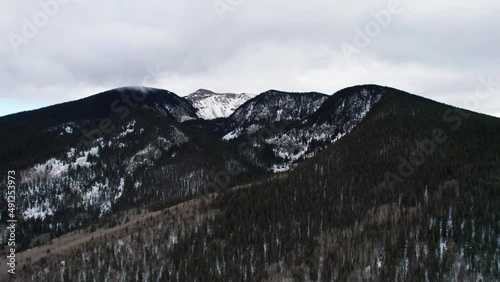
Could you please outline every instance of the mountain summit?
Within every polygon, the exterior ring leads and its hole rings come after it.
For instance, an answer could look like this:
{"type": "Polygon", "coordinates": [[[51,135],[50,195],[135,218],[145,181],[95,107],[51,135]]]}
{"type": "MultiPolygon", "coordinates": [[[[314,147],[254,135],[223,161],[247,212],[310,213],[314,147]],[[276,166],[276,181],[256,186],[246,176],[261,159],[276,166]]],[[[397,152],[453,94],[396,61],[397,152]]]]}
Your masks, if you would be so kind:
{"type": "Polygon", "coordinates": [[[227,117],[233,113],[238,107],[255,96],[251,94],[245,93],[238,94],[232,93],[216,93],[210,90],[200,89],[195,92],[185,97],[185,98],[191,102],[194,107],[198,109],[198,117],[206,120],[210,120],[218,118],[227,117]]]}

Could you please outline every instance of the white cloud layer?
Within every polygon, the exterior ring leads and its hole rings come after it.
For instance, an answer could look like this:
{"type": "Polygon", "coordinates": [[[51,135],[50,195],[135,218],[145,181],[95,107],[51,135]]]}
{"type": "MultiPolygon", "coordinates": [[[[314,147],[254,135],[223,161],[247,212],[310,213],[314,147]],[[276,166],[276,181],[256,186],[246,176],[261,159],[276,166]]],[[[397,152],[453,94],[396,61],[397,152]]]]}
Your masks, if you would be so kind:
{"type": "Polygon", "coordinates": [[[243,92],[258,93],[271,89],[294,91],[317,91],[331,94],[342,88],[356,84],[372,83],[390,86],[453,105],[467,107],[467,99],[475,94],[481,78],[490,77],[496,86],[491,95],[474,106],[474,110],[500,117],[500,54],[497,50],[500,43],[498,15],[500,11],[500,2],[489,0],[463,1],[422,1],[408,0],[370,1],[366,3],[324,0],[299,1],[229,0],[115,1],[69,0],[7,1],[0,9],[0,32],[5,38],[0,45],[0,116],[88,96],[107,89],[128,85],[141,85],[164,88],[183,96],[202,88],[225,92],[243,92]]]}

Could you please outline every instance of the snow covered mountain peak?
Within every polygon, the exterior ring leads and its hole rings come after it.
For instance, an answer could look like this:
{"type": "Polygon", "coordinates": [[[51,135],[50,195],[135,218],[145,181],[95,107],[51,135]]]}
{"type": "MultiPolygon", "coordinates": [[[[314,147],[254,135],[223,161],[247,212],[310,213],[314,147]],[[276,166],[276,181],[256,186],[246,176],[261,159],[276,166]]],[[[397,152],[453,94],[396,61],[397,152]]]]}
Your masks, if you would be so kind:
{"type": "Polygon", "coordinates": [[[239,94],[231,93],[216,93],[210,90],[200,89],[184,98],[190,101],[195,108],[198,109],[197,116],[203,119],[208,120],[230,116],[236,109],[247,101],[255,97],[255,95],[246,93],[239,94]]]}
{"type": "Polygon", "coordinates": [[[214,95],[224,95],[222,94],[213,92],[213,91],[206,89],[198,89],[198,90],[188,96],[189,97],[195,96],[196,97],[208,97],[214,95]]]}

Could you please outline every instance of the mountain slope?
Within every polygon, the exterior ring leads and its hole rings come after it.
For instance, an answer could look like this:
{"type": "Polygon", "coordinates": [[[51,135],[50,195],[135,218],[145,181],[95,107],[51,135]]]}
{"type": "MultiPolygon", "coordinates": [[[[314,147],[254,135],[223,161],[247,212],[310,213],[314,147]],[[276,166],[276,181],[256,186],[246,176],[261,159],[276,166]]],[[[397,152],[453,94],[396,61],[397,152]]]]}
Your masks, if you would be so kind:
{"type": "Polygon", "coordinates": [[[318,93],[291,93],[271,90],[261,94],[255,98],[248,101],[236,110],[229,118],[229,128],[226,129],[224,139],[229,140],[238,137],[244,132],[248,134],[257,129],[261,125],[279,121],[292,121],[301,120],[313,113],[318,109],[327,97],[326,95],[318,93]]]}
{"type": "Polygon", "coordinates": [[[198,109],[197,115],[198,117],[206,120],[210,120],[218,118],[222,118],[230,116],[236,109],[248,100],[254,97],[254,95],[244,93],[240,94],[228,93],[215,93],[212,91],[204,89],[200,89],[184,98],[190,101],[195,108],[198,109]]]}
{"type": "MultiPolygon", "coordinates": [[[[230,170],[240,177],[230,179],[231,184],[245,180],[248,174],[258,171],[244,160],[226,143],[209,136],[199,135],[181,122],[194,117],[195,109],[185,100],[168,91],[159,90],[127,88],[109,91],[81,100],[0,119],[0,129],[13,128],[16,135],[9,138],[5,136],[0,165],[5,170],[15,170],[20,178],[16,202],[20,233],[17,237],[18,250],[24,249],[36,242],[31,239],[45,233],[59,235],[86,225],[91,222],[126,209],[132,204],[150,208],[159,208],[211,190],[217,173],[230,170]],[[123,97],[143,97],[123,102],[123,97]]],[[[2,204],[0,218],[5,219],[7,214],[7,205],[2,204]]],[[[5,180],[0,185],[0,191],[6,191],[5,180]]],[[[1,202],[6,203],[6,198],[2,197],[1,202]]],[[[1,237],[3,243],[5,238],[4,233],[1,237]]]]}
{"type": "Polygon", "coordinates": [[[96,139],[105,135],[112,135],[116,130],[114,123],[126,120],[130,115],[131,111],[141,108],[148,108],[166,117],[172,118],[178,121],[183,121],[197,118],[196,111],[188,101],[166,90],[137,87],[125,87],[104,92],[76,101],[69,102],[36,110],[7,116],[0,119],[0,130],[11,134],[0,136],[0,143],[4,145],[0,147],[0,155],[4,161],[0,165],[0,169],[5,161],[12,167],[23,166],[27,163],[33,163],[32,159],[35,157],[35,161],[42,161],[36,156],[40,155],[40,148],[47,148],[47,154],[40,156],[43,158],[63,149],[55,147],[53,142],[54,138],[64,139],[66,142],[57,142],[62,144],[84,134],[75,134],[85,132],[85,141],[96,139]]]}
{"type": "MultiPolygon", "coordinates": [[[[91,130],[100,124],[98,119],[85,118],[89,123],[74,130],[50,131],[54,124],[75,120],[59,118],[72,113],[58,113],[54,122],[37,121],[24,114],[0,120],[0,125],[8,129],[24,120],[44,125],[35,133],[47,140],[43,147],[26,147],[33,155],[14,164],[22,179],[18,191],[19,234],[16,238],[23,249],[41,244],[45,255],[37,254],[32,262],[23,261],[25,267],[18,280],[71,281],[93,276],[96,280],[201,281],[284,281],[291,279],[302,281],[461,281],[498,280],[500,255],[499,197],[500,164],[499,119],[461,110],[391,88],[374,85],[363,85],[344,89],[329,97],[319,94],[267,93],[246,102],[228,118],[183,121],[151,104],[131,110],[127,118],[121,121],[119,112],[110,116],[117,130],[78,145],[84,130],[91,130]],[[242,129],[237,137],[223,142],[222,137],[236,128],[242,129]],[[287,157],[297,149],[306,151],[297,158],[287,157]],[[79,230],[54,241],[49,240],[72,230],[79,230]],[[270,170],[287,172],[270,174],[270,170]]],[[[30,135],[30,129],[18,128],[19,140],[30,135]]],[[[3,198],[1,219],[8,216],[3,198]]],[[[0,181],[0,189],[5,196],[5,181],[0,181]]],[[[0,163],[6,170],[10,164],[2,159],[0,163]]],[[[8,141],[7,147],[21,146],[8,141]]],[[[27,251],[19,257],[31,257],[27,251]]]]}
{"type": "MultiPolygon", "coordinates": [[[[312,157],[332,143],[345,136],[356,127],[371,109],[380,99],[385,90],[382,86],[371,85],[363,85],[344,89],[330,96],[314,93],[302,93],[298,94],[269,91],[246,103],[235,112],[224,127],[229,132],[222,138],[226,140],[237,138],[236,142],[246,141],[253,148],[263,151],[272,152],[274,158],[265,164],[260,165],[275,172],[289,170],[297,163],[305,159],[312,157]],[[269,128],[279,128],[279,130],[269,130],[269,128]]],[[[261,159],[256,156],[255,150],[247,150],[247,156],[250,160],[261,159]]]]}
{"type": "MultiPolygon", "coordinates": [[[[498,194],[500,174],[499,119],[457,109],[393,89],[383,87],[378,101],[352,131],[320,153],[285,174],[275,175],[205,200],[208,206],[179,207],[178,214],[165,211],[164,216],[130,229],[114,237],[104,237],[93,243],[82,245],[59,257],[48,255],[45,260],[33,265],[21,274],[22,281],[32,277],[47,280],[82,277],[108,277],[113,280],[138,278],[165,281],[177,280],[202,281],[283,281],[290,279],[301,281],[409,281],[496,281],[500,276],[498,267],[500,228],[497,221],[500,215],[498,194]]],[[[323,116],[318,114],[317,121],[323,116]]]]}
{"type": "Polygon", "coordinates": [[[137,88],[122,88],[109,91],[80,100],[0,119],[0,128],[16,130],[12,139],[6,139],[0,167],[10,170],[15,167],[21,177],[20,190],[17,202],[23,233],[18,240],[25,249],[34,237],[47,232],[59,235],[111,214],[122,211],[130,204],[148,207],[162,206],[206,192],[207,187],[225,188],[229,185],[264,175],[268,172],[288,171],[302,161],[315,155],[350,132],[379,99],[383,89],[376,86],[360,86],[328,96],[316,93],[289,93],[270,90],[243,104],[230,117],[207,121],[194,118],[195,109],[184,99],[164,90],[137,88]],[[229,131],[241,133],[237,139],[222,141],[229,131]],[[67,217],[72,213],[78,213],[77,217],[67,217]]]}

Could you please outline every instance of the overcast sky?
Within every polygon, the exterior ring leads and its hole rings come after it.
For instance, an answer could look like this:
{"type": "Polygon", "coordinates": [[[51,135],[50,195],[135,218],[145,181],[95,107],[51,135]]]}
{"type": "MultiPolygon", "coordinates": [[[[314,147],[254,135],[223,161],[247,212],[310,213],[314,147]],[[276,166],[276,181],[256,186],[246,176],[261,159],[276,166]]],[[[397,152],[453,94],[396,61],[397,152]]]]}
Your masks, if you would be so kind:
{"type": "Polygon", "coordinates": [[[301,1],[291,0],[169,0],[133,1],[57,0],[23,1],[5,0],[0,11],[0,32],[3,37],[0,46],[0,116],[85,97],[108,89],[129,85],[139,85],[163,88],[184,96],[200,88],[205,88],[220,92],[245,92],[257,94],[272,89],[291,91],[316,91],[331,94],[347,86],[370,83],[390,86],[443,102],[500,117],[500,2],[496,0],[453,0],[431,1],[418,0],[364,1],[316,0],[301,1]]]}

